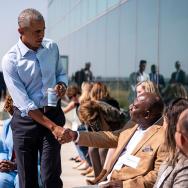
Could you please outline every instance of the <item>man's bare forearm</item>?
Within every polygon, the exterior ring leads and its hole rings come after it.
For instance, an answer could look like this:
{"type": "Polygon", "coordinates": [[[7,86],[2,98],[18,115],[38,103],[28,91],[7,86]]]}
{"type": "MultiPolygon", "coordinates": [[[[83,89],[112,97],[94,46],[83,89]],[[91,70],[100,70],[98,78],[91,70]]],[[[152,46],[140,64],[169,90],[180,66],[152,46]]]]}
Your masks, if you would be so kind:
{"type": "Polygon", "coordinates": [[[54,129],[57,125],[43,114],[42,115],[41,111],[38,109],[34,110],[30,110],[29,113],[28,113],[31,118],[40,124],[52,131],[54,130],[54,129]]]}
{"type": "Polygon", "coordinates": [[[36,109],[38,110],[32,110],[28,112],[30,113],[28,113],[31,118],[51,131],[55,138],[59,140],[59,138],[61,138],[64,131],[64,128],[60,126],[59,126],[52,121],[47,117],[40,112],[40,110],[36,109]]]}

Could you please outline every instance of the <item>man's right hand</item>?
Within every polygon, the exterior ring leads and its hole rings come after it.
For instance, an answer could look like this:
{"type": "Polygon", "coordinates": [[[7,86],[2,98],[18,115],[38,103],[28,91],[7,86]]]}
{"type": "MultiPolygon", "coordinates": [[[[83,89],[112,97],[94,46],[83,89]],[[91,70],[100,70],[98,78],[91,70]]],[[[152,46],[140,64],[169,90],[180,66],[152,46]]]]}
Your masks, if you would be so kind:
{"type": "Polygon", "coordinates": [[[78,135],[76,131],[72,131],[71,129],[65,129],[62,135],[61,136],[58,140],[61,144],[68,143],[72,141],[75,141],[76,140],[78,135]]]}
{"type": "Polygon", "coordinates": [[[59,126],[55,126],[52,131],[52,133],[59,142],[59,138],[61,138],[65,130],[64,128],[59,126]]]}

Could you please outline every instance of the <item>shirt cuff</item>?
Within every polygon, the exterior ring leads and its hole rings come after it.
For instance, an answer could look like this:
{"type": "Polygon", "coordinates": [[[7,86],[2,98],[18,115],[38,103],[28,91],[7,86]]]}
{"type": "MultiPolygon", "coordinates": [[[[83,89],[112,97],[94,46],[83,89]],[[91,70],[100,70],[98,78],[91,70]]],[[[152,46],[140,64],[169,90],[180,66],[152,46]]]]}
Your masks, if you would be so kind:
{"type": "Polygon", "coordinates": [[[75,131],[77,132],[77,137],[75,141],[73,141],[77,144],[79,140],[80,136],[79,131],[75,131]]]}
{"type": "Polygon", "coordinates": [[[21,117],[23,117],[28,116],[28,112],[31,110],[35,110],[39,108],[37,106],[33,104],[29,104],[27,108],[24,110],[20,110],[21,112],[21,117]]]}

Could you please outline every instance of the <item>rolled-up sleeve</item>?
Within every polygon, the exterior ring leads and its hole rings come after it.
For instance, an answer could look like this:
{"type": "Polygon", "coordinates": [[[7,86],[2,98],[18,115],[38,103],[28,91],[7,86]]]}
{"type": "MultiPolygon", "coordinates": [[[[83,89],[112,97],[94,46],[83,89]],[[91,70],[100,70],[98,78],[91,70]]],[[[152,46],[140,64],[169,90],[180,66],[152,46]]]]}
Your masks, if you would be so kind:
{"type": "Polygon", "coordinates": [[[21,112],[21,116],[28,116],[28,112],[31,110],[37,109],[38,108],[32,100],[28,97],[24,84],[20,78],[18,74],[16,65],[15,64],[16,60],[15,62],[14,56],[9,55],[5,55],[2,61],[2,65],[3,73],[6,85],[11,96],[14,102],[14,104],[21,112]]]}

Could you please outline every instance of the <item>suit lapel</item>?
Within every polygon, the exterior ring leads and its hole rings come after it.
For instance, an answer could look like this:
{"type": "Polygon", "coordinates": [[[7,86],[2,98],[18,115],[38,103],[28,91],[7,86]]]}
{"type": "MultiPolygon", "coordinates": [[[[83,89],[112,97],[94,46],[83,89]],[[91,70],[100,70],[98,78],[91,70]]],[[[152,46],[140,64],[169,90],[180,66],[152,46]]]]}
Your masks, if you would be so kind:
{"type": "Polygon", "coordinates": [[[161,177],[157,180],[159,180],[157,184],[157,187],[159,187],[163,184],[164,180],[168,177],[173,170],[173,167],[171,166],[163,165],[165,166],[161,169],[162,173],[158,175],[161,177]],[[165,172],[163,175],[164,170],[165,172]]]}
{"type": "MultiPolygon", "coordinates": [[[[123,150],[128,143],[132,136],[135,132],[138,127],[138,124],[136,124],[133,128],[127,129],[126,129],[121,133],[118,141],[118,145],[110,161],[111,162],[107,164],[107,172],[105,176],[104,176],[102,180],[106,180],[105,179],[109,173],[110,173],[113,168],[113,167],[123,150]]],[[[151,127],[149,128],[152,129],[148,131],[141,141],[136,147],[133,152],[132,155],[136,154],[136,153],[146,142],[149,139],[161,128],[161,125],[163,121],[163,119],[161,119],[157,122],[155,122],[159,125],[154,125],[151,127]]]]}
{"type": "Polygon", "coordinates": [[[152,126],[148,129],[150,130],[147,130],[140,142],[139,142],[135,148],[132,153],[132,155],[135,155],[146,142],[154,135],[161,126],[155,125],[152,126]]]}
{"type": "Polygon", "coordinates": [[[135,132],[138,127],[138,125],[135,125],[133,128],[129,129],[126,130],[122,132],[121,138],[118,142],[121,141],[121,143],[119,143],[117,148],[113,156],[112,155],[111,163],[109,165],[109,172],[111,171],[115,163],[124,149],[125,149],[125,147],[131,138],[132,136],[135,132]],[[122,139],[123,136],[124,139],[122,139]]]}

